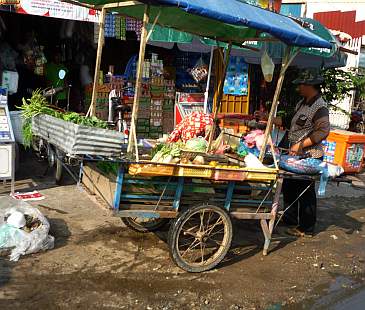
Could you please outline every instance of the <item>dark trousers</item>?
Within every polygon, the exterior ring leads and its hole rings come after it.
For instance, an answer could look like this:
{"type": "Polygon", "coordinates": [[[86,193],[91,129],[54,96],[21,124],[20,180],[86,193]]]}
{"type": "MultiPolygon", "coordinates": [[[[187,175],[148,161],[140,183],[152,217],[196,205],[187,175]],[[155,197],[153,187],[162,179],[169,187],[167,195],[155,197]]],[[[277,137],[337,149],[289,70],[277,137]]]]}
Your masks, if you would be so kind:
{"type": "Polygon", "coordinates": [[[316,215],[317,201],[316,196],[315,183],[307,180],[302,180],[284,179],[283,186],[284,205],[284,209],[285,209],[296,200],[303,191],[306,189],[308,190],[300,197],[298,201],[293,204],[285,213],[283,217],[284,222],[289,225],[295,225],[303,231],[313,231],[316,221],[316,215]],[[308,185],[310,187],[307,189],[308,185]]]}

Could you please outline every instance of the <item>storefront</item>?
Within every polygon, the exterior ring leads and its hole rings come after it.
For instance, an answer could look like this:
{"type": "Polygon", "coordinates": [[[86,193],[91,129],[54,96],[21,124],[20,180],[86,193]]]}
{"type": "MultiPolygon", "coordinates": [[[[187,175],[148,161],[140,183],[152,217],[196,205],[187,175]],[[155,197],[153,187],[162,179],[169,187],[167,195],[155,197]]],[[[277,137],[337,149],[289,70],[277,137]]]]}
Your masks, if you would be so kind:
{"type": "Polygon", "coordinates": [[[1,84],[9,90],[9,108],[13,110],[20,105],[22,98],[29,98],[32,92],[39,88],[44,88],[56,84],[61,85],[60,81],[54,81],[58,75],[50,69],[66,68],[67,73],[66,80],[68,85],[73,85],[70,89],[70,107],[74,110],[82,112],[83,94],[78,90],[82,89],[82,82],[80,78],[80,70],[82,66],[93,67],[95,55],[94,32],[94,23],[97,19],[98,15],[97,11],[57,1],[18,1],[13,3],[8,2],[0,4],[0,53],[1,57],[0,68],[1,84]]]}

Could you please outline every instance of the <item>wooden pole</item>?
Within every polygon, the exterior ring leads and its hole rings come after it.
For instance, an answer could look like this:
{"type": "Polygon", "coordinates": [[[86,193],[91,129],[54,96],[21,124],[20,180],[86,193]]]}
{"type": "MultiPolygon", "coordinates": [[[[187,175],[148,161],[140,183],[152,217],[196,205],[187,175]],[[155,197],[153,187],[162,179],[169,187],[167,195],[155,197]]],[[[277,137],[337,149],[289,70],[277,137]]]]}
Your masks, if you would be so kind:
{"type": "Polygon", "coordinates": [[[131,125],[129,138],[129,142],[127,150],[128,153],[131,153],[134,146],[136,150],[136,160],[138,161],[139,157],[138,156],[138,149],[136,131],[136,121],[138,114],[139,102],[141,94],[141,89],[143,68],[144,62],[145,52],[147,41],[147,25],[149,21],[149,16],[150,6],[146,4],[145,6],[141,36],[139,55],[136,75],[136,79],[135,92],[132,112],[131,121],[131,125]]]}
{"type": "Polygon", "coordinates": [[[207,113],[208,111],[208,106],[209,92],[211,77],[212,66],[214,53],[214,46],[211,47],[209,66],[208,71],[207,83],[206,88],[204,95],[204,113],[207,113]]]}
{"type": "Polygon", "coordinates": [[[96,106],[97,88],[99,80],[99,76],[101,61],[102,53],[104,42],[104,30],[106,13],[106,9],[102,8],[99,20],[99,30],[98,43],[96,61],[95,68],[94,79],[91,103],[89,109],[87,113],[87,116],[91,115],[92,116],[96,115],[95,114],[96,106]]]}
{"type": "Polygon", "coordinates": [[[287,47],[285,53],[284,59],[277,84],[272,104],[269,116],[267,125],[265,131],[264,141],[260,151],[259,158],[262,162],[266,151],[267,145],[271,132],[279,101],[279,98],[285,76],[286,71],[290,64],[298,53],[299,49],[295,48],[287,47]]]}
{"type": "Polygon", "coordinates": [[[224,62],[224,66],[222,76],[219,82],[217,98],[216,102],[216,106],[213,117],[214,121],[212,127],[209,138],[208,148],[207,150],[209,153],[213,139],[213,138],[216,127],[216,123],[217,115],[219,111],[223,94],[223,90],[227,69],[229,62],[231,52],[232,44],[230,41],[228,48],[225,58],[224,62]]]}

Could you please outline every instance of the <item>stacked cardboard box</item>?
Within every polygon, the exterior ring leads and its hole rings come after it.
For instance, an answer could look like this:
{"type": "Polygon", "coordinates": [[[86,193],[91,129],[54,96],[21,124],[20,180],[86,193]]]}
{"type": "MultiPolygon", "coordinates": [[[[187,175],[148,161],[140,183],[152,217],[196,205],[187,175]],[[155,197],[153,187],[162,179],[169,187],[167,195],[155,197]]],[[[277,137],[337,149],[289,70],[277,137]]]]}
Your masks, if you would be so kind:
{"type": "Polygon", "coordinates": [[[165,80],[164,102],[163,105],[163,118],[162,125],[164,134],[165,133],[170,133],[174,128],[174,112],[175,90],[175,81],[171,80],[165,80]]]}
{"type": "Polygon", "coordinates": [[[137,136],[139,138],[148,138],[150,134],[150,120],[147,118],[139,118],[138,117],[136,126],[137,136]]]}

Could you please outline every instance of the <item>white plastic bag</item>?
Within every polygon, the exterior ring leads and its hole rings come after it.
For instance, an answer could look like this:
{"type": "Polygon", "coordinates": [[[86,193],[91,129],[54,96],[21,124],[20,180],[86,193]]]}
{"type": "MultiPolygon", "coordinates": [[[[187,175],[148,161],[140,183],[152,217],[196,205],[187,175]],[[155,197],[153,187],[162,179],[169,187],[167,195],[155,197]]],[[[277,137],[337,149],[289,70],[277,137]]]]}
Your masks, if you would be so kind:
{"type": "Polygon", "coordinates": [[[251,153],[249,153],[246,157],[245,155],[244,161],[246,165],[247,168],[265,168],[265,167],[257,157],[251,153]]]}
{"type": "Polygon", "coordinates": [[[261,58],[261,66],[265,81],[267,82],[271,82],[273,78],[273,75],[275,66],[272,60],[268,54],[266,50],[265,50],[261,58]]]}
{"type": "Polygon", "coordinates": [[[21,255],[24,255],[38,252],[44,250],[52,249],[54,246],[54,237],[49,235],[50,224],[43,214],[37,209],[25,202],[14,199],[10,197],[0,197],[0,249],[11,249],[10,260],[13,261],[17,261],[21,255]],[[7,224],[4,219],[6,218],[15,211],[23,213],[37,219],[41,222],[41,225],[32,231],[28,232],[22,229],[19,229],[7,224]]]}

